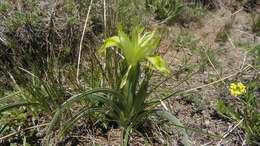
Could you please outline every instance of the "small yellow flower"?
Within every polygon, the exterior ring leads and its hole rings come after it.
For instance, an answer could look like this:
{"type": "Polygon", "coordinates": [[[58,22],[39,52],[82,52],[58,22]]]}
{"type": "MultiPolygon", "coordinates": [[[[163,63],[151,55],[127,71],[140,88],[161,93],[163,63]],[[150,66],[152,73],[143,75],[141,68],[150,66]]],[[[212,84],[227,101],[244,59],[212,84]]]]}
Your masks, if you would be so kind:
{"type": "Polygon", "coordinates": [[[229,90],[231,95],[236,97],[246,92],[246,88],[244,84],[240,82],[239,83],[235,84],[237,83],[231,83],[229,87],[229,90]]]}

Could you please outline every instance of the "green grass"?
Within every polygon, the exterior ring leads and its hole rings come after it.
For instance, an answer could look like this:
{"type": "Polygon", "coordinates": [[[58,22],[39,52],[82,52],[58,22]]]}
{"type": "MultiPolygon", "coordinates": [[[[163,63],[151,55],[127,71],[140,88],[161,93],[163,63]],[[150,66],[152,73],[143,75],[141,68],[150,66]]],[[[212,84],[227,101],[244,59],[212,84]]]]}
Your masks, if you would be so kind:
{"type": "Polygon", "coordinates": [[[260,45],[252,43],[239,43],[238,46],[242,48],[249,53],[252,58],[253,58],[252,62],[254,66],[259,67],[260,61],[260,45]]]}
{"type": "Polygon", "coordinates": [[[179,23],[183,25],[186,24],[188,24],[193,21],[197,21],[203,14],[205,11],[204,7],[198,3],[191,3],[187,4],[181,1],[177,0],[159,0],[155,1],[151,0],[146,0],[146,2],[145,4],[148,11],[149,11],[156,16],[154,17],[162,22],[160,23],[166,23],[170,24],[179,23]]]}
{"type": "Polygon", "coordinates": [[[200,49],[199,48],[198,52],[200,56],[200,70],[204,71],[207,67],[212,67],[214,66],[216,68],[220,67],[220,64],[218,60],[217,59],[216,53],[210,48],[204,47],[200,49]]]}
{"type": "Polygon", "coordinates": [[[251,24],[252,31],[254,34],[255,32],[257,36],[259,36],[260,30],[260,15],[256,12],[252,11],[251,14],[252,26],[251,24]]]}

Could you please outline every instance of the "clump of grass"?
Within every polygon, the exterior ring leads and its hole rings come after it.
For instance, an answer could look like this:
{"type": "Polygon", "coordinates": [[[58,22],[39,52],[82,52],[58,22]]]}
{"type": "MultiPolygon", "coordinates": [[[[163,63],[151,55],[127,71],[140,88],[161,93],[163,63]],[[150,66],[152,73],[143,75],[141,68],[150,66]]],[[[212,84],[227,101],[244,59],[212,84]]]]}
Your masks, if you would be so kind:
{"type": "Polygon", "coordinates": [[[251,12],[252,22],[252,32],[256,34],[258,36],[260,36],[260,15],[258,14],[255,13],[257,12],[251,12]]]}
{"type": "Polygon", "coordinates": [[[175,41],[176,47],[185,48],[187,48],[191,50],[192,52],[196,51],[198,46],[197,45],[198,42],[196,38],[194,38],[196,37],[188,33],[181,33],[176,39],[176,43],[175,41]]]}
{"type": "Polygon", "coordinates": [[[185,6],[178,0],[165,0],[167,1],[160,0],[158,1],[146,0],[146,7],[152,11],[156,14],[156,18],[160,20],[166,20],[164,19],[172,20],[177,17],[183,8],[185,6]]]}
{"type": "Polygon", "coordinates": [[[260,61],[260,45],[256,44],[248,43],[239,43],[238,46],[239,46],[247,51],[248,51],[249,54],[253,57],[252,64],[257,67],[259,67],[260,61]]]}
{"type": "Polygon", "coordinates": [[[253,60],[253,65],[256,65],[254,66],[259,67],[260,65],[260,45],[256,45],[254,46],[253,46],[249,48],[247,48],[247,49],[251,55],[252,55],[254,59],[253,60]]]}
{"type": "Polygon", "coordinates": [[[230,21],[227,22],[224,26],[217,34],[215,40],[216,42],[220,42],[225,43],[228,39],[230,35],[230,31],[232,27],[234,19],[234,17],[232,17],[230,21]]]}
{"type": "Polygon", "coordinates": [[[176,22],[182,25],[183,26],[184,26],[192,22],[198,22],[200,25],[200,19],[207,11],[205,7],[199,3],[192,3],[188,4],[185,4],[185,7],[184,5],[183,9],[179,15],[176,19],[176,22]]]}
{"type": "MultiPolygon", "coordinates": [[[[48,73],[54,73],[58,78],[59,71],[62,68],[73,68],[76,61],[81,31],[82,20],[85,16],[86,7],[82,7],[88,4],[81,5],[74,1],[64,1],[54,4],[50,2],[42,3],[37,0],[32,0],[30,1],[23,1],[19,4],[13,4],[8,1],[0,4],[2,20],[0,24],[4,27],[3,32],[3,36],[5,39],[6,48],[5,52],[1,52],[5,58],[0,58],[1,69],[3,70],[3,74],[8,78],[8,72],[12,73],[15,77],[20,77],[17,80],[18,84],[22,84],[19,79],[23,77],[23,73],[17,68],[21,67],[32,72],[33,68],[38,71],[35,74],[41,78],[48,77],[48,73]]],[[[93,56],[89,55],[99,40],[100,31],[94,31],[95,27],[88,27],[83,46],[90,52],[82,54],[92,63],[97,63],[93,56]]],[[[91,18],[100,19],[100,15],[96,15],[91,18]]],[[[91,65],[87,69],[91,70],[91,65]]],[[[84,72],[80,74],[84,77],[84,72]]],[[[96,24],[99,21],[95,21],[96,24]]]]}
{"type": "Polygon", "coordinates": [[[163,22],[160,23],[169,23],[167,24],[179,23],[183,25],[186,23],[190,23],[189,22],[198,20],[199,17],[201,17],[204,11],[204,9],[201,5],[194,3],[186,4],[178,0],[160,0],[156,1],[150,0],[146,0],[146,8],[150,11],[155,14],[155,18],[163,22]]]}
{"type": "MultiPolygon", "coordinates": [[[[115,80],[113,84],[109,84],[111,89],[93,89],[72,97],[63,103],[62,105],[55,114],[48,131],[51,132],[62,113],[71,107],[73,103],[84,99],[94,103],[98,102],[100,104],[95,104],[91,107],[85,107],[78,113],[77,113],[67,121],[64,124],[60,129],[59,135],[64,135],[67,130],[79,119],[91,113],[99,113],[105,116],[106,120],[115,122],[122,128],[122,145],[127,145],[129,140],[129,136],[132,130],[136,130],[149,116],[157,116],[165,118],[177,126],[183,127],[179,120],[174,116],[167,112],[154,108],[161,100],[168,99],[166,98],[160,100],[148,98],[150,94],[148,90],[153,70],[156,70],[165,74],[169,74],[170,72],[161,57],[154,54],[154,52],[158,44],[160,39],[158,36],[156,31],[150,32],[144,32],[144,28],[140,27],[135,27],[129,35],[119,29],[118,34],[119,35],[107,38],[99,51],[106,54],[110,51],[115,51],[118,58],[118,63],[119,67],[111,69],[110,70],[115,70],[115,80]],[[113,46],[114,49],[110,50],[113,46]]],[[[184,128],[180,130],[183,135],[183,143],[187,145],[188,141],[184,128]]],[[[107,65],[112,64],[106,61],[107,65]]]]}
{"type": "Polygon", "coordinates": [[[1,2],[0,7],[0,14],[5,15],[7,14],[5,13],[7,13],[10,8],[11,10],[11,6],[8,2],[4,1],[5,2],[1,2]]]}
{"type": "Polygon", "coordinates": [[[220,64],[218,60],[217,61],[216,53],[210,48],[204,47],[200,49],[199,48],[198,52],[200,56],[200,70],[205,71],[203,70],[207,69],[205,68],[210,66],[211,68],[213,64],[214,66],[214,67],[218,68],[220,64]]]}
{"type": "Polygon", "coordinates": [[[194,92],[192,93],[193,92],[186,94],[184,94],[182,95],[183,99],[187,104],[191,104],[193,109],[193,110],[192,114],[199,113],[200,113],[207,108],[208,102],[202,97],[203,96],[199,94],[194,92]]]}

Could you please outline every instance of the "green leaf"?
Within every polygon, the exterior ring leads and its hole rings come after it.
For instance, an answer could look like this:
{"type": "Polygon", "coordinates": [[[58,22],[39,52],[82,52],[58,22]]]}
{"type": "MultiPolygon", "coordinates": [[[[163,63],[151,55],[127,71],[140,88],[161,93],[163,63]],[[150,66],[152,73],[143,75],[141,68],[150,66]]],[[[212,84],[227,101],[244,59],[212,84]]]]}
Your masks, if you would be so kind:
{"type": "Polygon", "coordinates": [[[160,111],[156,111],[156,114],[161,117],[168,120],[169,121],[173,124],[178,128],[179,128],[182,135],[182,142],[185,146],[189,146],[190,145],[189,142],[188,136],[183,124],[180,121],[180,120],[170,113],[166,111],[164,111],[158,110],[160,111]]]}
{"type": "Polygon", "coordinates": [[[165,74],[166,75],[170,74],[170,71],[167,66],[164,60],[159,56],[156,56],[152,57],[147,57],[147,60],[152,64],[155,69],[165,74]]]}
{"type": "Polygon", "coordinates": [[[26,137],[24,135],[23,142],[23,146],[31,146],[31,145],[27,143],[26,137]]]}
{"type": "Polygon", "coordinates": [[[120,85],[120,89],[122,89],[125,84],[126,84],[129,73],[132,68],[132,66],[130,65],[127,70],[127,71],[123,77],[120,85]]]}
{"type": "Polygon", "coordinates": [[[116,36],[106,39],[99,52],[104,52],[106,48],[113,46],[118,47],[116,48],[121,49],[123,55],[126,59],[127,60],[127,64],[130,65],[134,66],[140,62],[147,57],[153,54],[153,52],[156,48],[159,43],[160,39],[160,38],[155,31],[143,33],[144,32],[144,28],[139,26],[137,26],[130,32],[130,38],[120,27],[118,30],[118,36],[116,36]]]}
{"type": "Polygon", "coordinates": [[[64,136],[65,132],[70,128],[81,118],[92,112],[104,112],[106,111],[102,108],[92,108],[86,107],[81,110],[69,120],[65,122],[61,129],[61,130],[58,135],[60,136],[58,137],[60,137],[64,136]]]}
{"type": "Polygon", "coordinates": [[[98,51],[98,52],[102,54],[103,53],[105,52],[107,48],[111,47],[115,47],[122,48],[121,44],[120,43],[120,38],[118,36],[115,36],[111,37],[107,39],[106,39],[104,43],[98,51]]]}
{"type": "Polygon", "coordinates": [[[3,133],[8,126],[8,124],[3,124],[5,125],[1,125],[0,128],[0,134],[4,134],[3,133]]]}
{"type": "Polygon", "coordinates": [[[21,91],[16,91],[18,92],[14,92],[6,96],[2,97],[0,97],[0,103],[3,103],[8,100],[12,97],[17,95],[21,93],[21,91]]]}
{"type": "Polygon", "coordinates": [[[145,51],[147,55],[150,53],[150,49],[153,49],[151,50],[155,49],[159,42],[157,42],[161,39],[157,36],[156,35],[157,32],[155,31],[151,31],[153,32],[148,32],[143,35],[139,41],[139,45],[142,47],[145,47],[146,48],[145,51]],[[149,48],[146,47],[149,46],[149,48]]]}
{"type": "MultiPolygon", "coordinates": [[[[109,89],[92,89],[94,90],[87,91],[77,95],[75,95],[70,98],[61,105],[61,107],[59,107],[55,113],[53,118],[52,121],[51,121],[47,131],[47,135],[50,135],[53,130],[54,127],[58,122],[62,114],[66,109],[70,108],[70,106],[74,103],[83,99],[86,99],[90,101],[93,100],[100,102],[104,102],[104,98],[101,96],[89,96],[97,93],[101,93],[112,94],[116,96],[121,96],[121,94],[113,90],[109,89]]],[[[47,142],[49,143],[50,141],[49,137],[47,142]]]]}
{"type": "Polygon", "coordinates": [[[39,103],[31,103],[23,102],[19,102],[17,103],[13,103],[6,105],[0,107],[0,113],[1,113],[14,108],[18,108],[24,106],[32,106],[39,105],[39,103]]]}
{"type": "Polygon", "coordinates": [[[58,108],[55,113],[52,120],[51,121],[49,125],[47,130],[47,134],[45,135],[47,135],[47,139],[46,144],[47,145],[49,146],[51,142],[50,139],[51,141],[51,134],[53,130],[53,129],[60,118],[62,113],[60,108],[58,108]]]}
{"type": "Polygon", "coordinates": [[[123,143],[120,145],[124,146],[128,146],[129,144],[128,145],[129,141],[129,137],[132,131],[132,125],[130,125],[125,129],[123,129],[122,136],[123,138],[121,143],[123,143]]]}
{"type": "Polygon", "coordinates": [[[73,96],[66,101],[62,104],[62,109],[64,109],[68,107],[73,103],[79,101],[84,98],[85,99],[100,101],[102,101],[104,100],[99,97],[101,96],[96,96],[95,95],[95,99],[93,99],[94,97],[92,96],[87,96],[89,95],[97,93],[102,93],[111,94],[117,96],[123,96],[120,93],[114,90],[110,89],[94,89],[92,90],[83,92],[83,93],[76,95],[73,96]]]}
{"type": "Polygon", "coordinates": [[[219,99],[218,101],[217,99],[216,108],[217,112],[222,116],[231,120],[239,121],[241,120],[240,115],[238,112],[236,112],[234,108],[224,102],[223,100],[219,99]]]}

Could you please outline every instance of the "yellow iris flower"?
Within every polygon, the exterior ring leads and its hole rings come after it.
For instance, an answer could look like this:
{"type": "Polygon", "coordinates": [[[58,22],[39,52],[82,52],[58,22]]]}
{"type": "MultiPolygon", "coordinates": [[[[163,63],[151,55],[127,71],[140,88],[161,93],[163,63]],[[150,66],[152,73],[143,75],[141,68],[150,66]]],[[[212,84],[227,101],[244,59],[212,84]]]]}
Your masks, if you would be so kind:
{"type": "Polygon", "coordinates": [[[246,92],[246,88],[244,84],[240,82],[238,83],[231,83],[229,87],[229,90],[231,95],[236,97],[240,95],[241,95],[246,92]]]}

